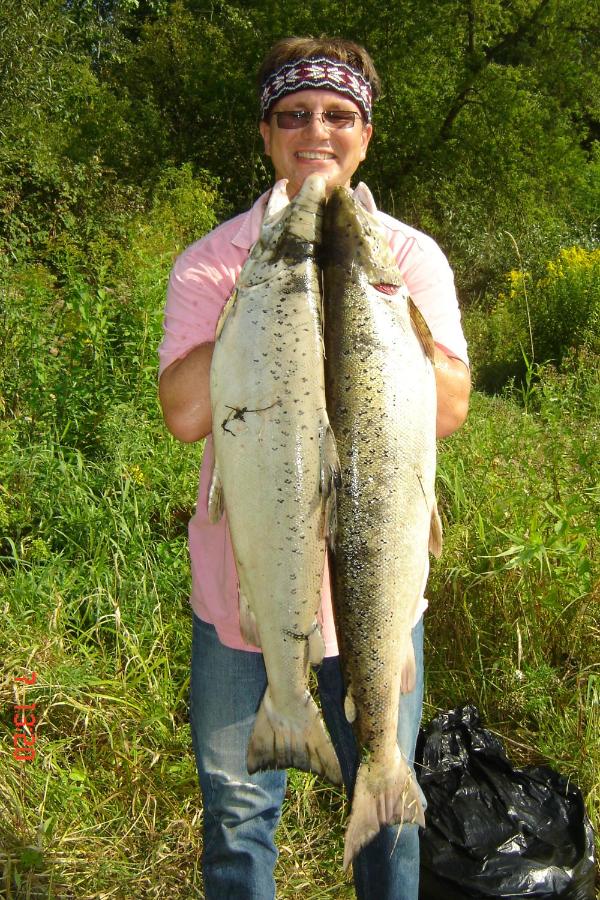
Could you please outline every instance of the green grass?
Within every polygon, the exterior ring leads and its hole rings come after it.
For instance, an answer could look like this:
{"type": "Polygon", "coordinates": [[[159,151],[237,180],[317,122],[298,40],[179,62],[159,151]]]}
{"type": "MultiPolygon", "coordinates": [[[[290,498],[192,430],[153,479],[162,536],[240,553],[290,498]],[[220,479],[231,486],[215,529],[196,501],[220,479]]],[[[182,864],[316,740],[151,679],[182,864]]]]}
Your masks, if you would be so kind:
{"type": "MultiPolygon", "coordinates": [[[[135,433],[113,430],[109,465],[88,461],[72,450],[53,443],[8,448],[5,488],[11,519],[20,522],[21,536],[6,543],[1,580],[3,621],[2,741],[0,769],[1,845],[6,897],[188,897],[198,890],[201,810],[186,718],[189,645],[188,578],[184,523],[195,493],[199,449],[181,447],[132,407],[119,412],[137,423],[135,433]],[[11,706],[16,695],[14,675],[36,669],[39,682],[26,690],[26,702],[35,702],[39,719],[36,761],[16,763],[11,755],[11,706]]],[[[504,737],[516,762],[547,761],[582,786],[595,827],[600,824],[600,753],[598,748],[600,676],[598,608],[591,589],[597,581],[597,464],[593,450],[598,420],[591,407],[599,390],[590,377],[587,392],[576,401],[571,390],[554,381],[540,387],[539,411],[525,415],[515,400],[474,396],[469,424],[445,445],[440,457],[440,496],[446,527],[445,555],[432,571],[428,620],[428,675],[426,716],[470,698],[478,704],[488,725],[504,737]]],[[[306,775],[292,773],[279,839],[281,854],[277,872],[282,897],[352,897],[352,888],[340,869],[345,805],[339,794],[306,775]]]]}

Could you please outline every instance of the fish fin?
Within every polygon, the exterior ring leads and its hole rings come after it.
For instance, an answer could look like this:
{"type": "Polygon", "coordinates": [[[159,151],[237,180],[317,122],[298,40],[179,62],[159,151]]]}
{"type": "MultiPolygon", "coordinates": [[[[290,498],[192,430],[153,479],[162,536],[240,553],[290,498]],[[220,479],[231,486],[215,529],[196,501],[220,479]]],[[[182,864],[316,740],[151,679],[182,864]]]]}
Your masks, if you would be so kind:
{"type": "Polygon", "coordinates": [[[410,316],[413,327],[421,343],[425,355],[434,363],[435,347],[432,335],[428,325],[422,314],[410,296],[408,299],[410,316]]]}
{"type": "Polygon", "coordinates": [[[322,429],[321,446],[321,461],[320,490],[324,504],[324,535],[330,548],[333,549],[335,542],[335,536],[337,528],[337,490],[341,485],[342,481],[341,474],[341,468],[334,434],[328,420],[322,429]]]}
{"type": "Polygon", "coordinates": [[[315,620],[313,627],[307,637],[308,645],[308,652],[309,660],[311,665],[319,665],[323,660],[325,653],[325,644],[321,629],[317,621],[315,620]]]}
{"type": "Polygon", "coordinates": [[[405,823],[425,825],[424,813],[420,793],[415,776],[397,747],[396,756],[391,766],[387,764],[368,762],[362,762],[358,770],[348,825],[346,830],[343,866],[347,869],[355,855],[378,834],[382,826],[405,823]]]}
{"type": "Polygon", "coordinates": [[[230,295],[223,308],[218,319],[215,334],[215,341],[219,339],[225,323],[237,300],[237,289],[234,289],[231,295],[230,295]]]}
{"type": "Polygon", "coordinates": [[[285,714],[280,713],[273,704],[270,688],[268,685],[257,714],[255,726],[249,742],[247,754],[247,766],[249,774],[265,768],[286,768],[291,766],[306,771],[313,771],[328,778],[333,784],[342,784],[342,777],[338,759],[318,709],[309,692],[291,709],[286,709],[285,714]]]}
{"type": "Polygon", "coordinates": [[[211,482],[209,488],[207,510],[208,508],[208,518],[211,524],[215,524],[221,519],[224,509],[224,499],[222,482],[216,461],[213,468],[211,482]]]}
{"type": "Polygon", "coordinates": [[[354,722],[357,716],[357,712],[356,707],[351,689],[350,687],[347,691],[344,701],[344,710],[347,721],[350,723],[354,722]]]}
{"type": "Polygon", "coordinates": [[[431,515],[431,520],[429,540],[429,551],[437,558],[441,557],[442,549],[442,525],[438,510],[436,501],[434,499],[431,515]]]}
{"type": "Polygon", "coordinates": [[[248,644],[261,648],[261,640],[256,619],[245,595],[240,590],[239,600],[240,631],[244,641],[248,644]]]}
{"type": "Polygon", "coordinates": [[[335,538],[337,530],[338,519],[337,518],[337,504],[335,496],[330,496],[325,505],[324,536],[327,542],[327,545],[332,552],[335,548],[335,538]]]}
{"type": "Polygon", "coordinates": [[[403,661],[401,666],[400,681],[400,689],[402,694],[409,693],[414,689],[416,682],[416,664],[412,640],[409,635],[407,643],[406,651],[403,655],[403,661]]]}

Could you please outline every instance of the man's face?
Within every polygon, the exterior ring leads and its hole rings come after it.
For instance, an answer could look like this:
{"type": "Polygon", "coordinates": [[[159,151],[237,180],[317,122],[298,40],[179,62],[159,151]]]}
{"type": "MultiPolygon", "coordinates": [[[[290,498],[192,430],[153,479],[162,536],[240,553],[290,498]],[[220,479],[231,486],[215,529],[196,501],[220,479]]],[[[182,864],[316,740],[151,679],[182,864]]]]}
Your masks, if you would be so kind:
{"type": "Polygon", "coordinates": [[[271,114],[270,122],[262,121],[259,127],[265,143],[265,152],[272,160],[277,180],[288,178],[287,192],[290,198],[297,193],[308,175],[316,172],[326,178],[328,193],[334,186],[349,186],[351,178],[361,161],[365,158],[368,144],[372,133],[372,124],[364,124],[360,114],[355,120],[353,128],[333,129],[323,122],[318,114],[330,110],[346,110],[360,113],[359,107],[346,96],[331,90],[308,89],[295,92],[284,97],[275,104],[271,113],[289,110],[308,110],[314,114],[304,128],[286,130],[279,127],[275,116],[271,114]]]}

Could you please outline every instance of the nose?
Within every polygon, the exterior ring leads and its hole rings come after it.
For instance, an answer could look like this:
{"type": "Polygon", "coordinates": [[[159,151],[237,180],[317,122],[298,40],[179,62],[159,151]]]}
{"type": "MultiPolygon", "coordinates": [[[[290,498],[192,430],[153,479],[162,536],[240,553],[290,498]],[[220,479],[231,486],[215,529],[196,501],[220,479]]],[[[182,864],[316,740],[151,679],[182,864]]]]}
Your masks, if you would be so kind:
{"type": "Polygon", "coordinates": [[[306,125],[306,130],[310,131],[320,136],[329,136],[330,130],[325,123],[323,111],[319,112],[313,112],[313,113],[307,126],[306,125]]]}

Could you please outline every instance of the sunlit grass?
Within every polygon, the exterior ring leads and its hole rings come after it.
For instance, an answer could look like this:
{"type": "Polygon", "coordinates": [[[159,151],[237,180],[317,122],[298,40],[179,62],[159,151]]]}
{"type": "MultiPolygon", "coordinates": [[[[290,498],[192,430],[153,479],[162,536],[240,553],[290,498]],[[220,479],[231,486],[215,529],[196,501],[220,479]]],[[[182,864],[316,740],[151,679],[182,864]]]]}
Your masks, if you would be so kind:
{"type": "MultiPolygon", "coordinates": [[[[109,466],[87,461],[56,443],[21,452],[13,470],[18,483],[27,485],[32,527],[6,545],[2,570],[4,736],[0,752],[1,843],[5,895],[17,897],[189,897],[200,891],[201,809],[187,721],[189,641],[188,576],[184,508],[194,502],[198,449],[177,447],[165,434],[144,451],[149,424],[131,447],[131,437],[114,434],[109,466]],[[18,763],[12,759],[11,705],[22,697],[37,704],[38,736],[36,760],[18,763]],[[25,690],[15,685],[14,675],[36,669],[38,682],[25,690]],[[128,475],[135,464],[144,477],[128,475]]],[[[518,763],[546,761],[582,787],[593,822],[600,819],[600,756],[598,746],[600,675],[598,601],[587,589],[593,577],[576,553],[581,536],[586,535],[586,559],[596,572],[594,471],[577,465],[587,451],[593,419],[549,422],[541,412],[526,419],[514,401],[475,397],[469,426],[447,444],[440,457],[440,495],[445,524],[446,555],[433,569],[429,592],[426,720],[440,709],[474,699],[487,725],[504,736],[509,754],[518,763]],[[515,536],[537,535],[534,553],[527,555],[515,536]],[[558,455],[554,463],[547,455],[549,441],[558,455]],[[570,582],[559,590],[556,577],[570,582]]],[[[352,897],[354,889],[341,868],[345,808],[343,796],[315,778],[292,771],[279,835],[280,857],[276,873],[282,897],[352,897]]]]}

